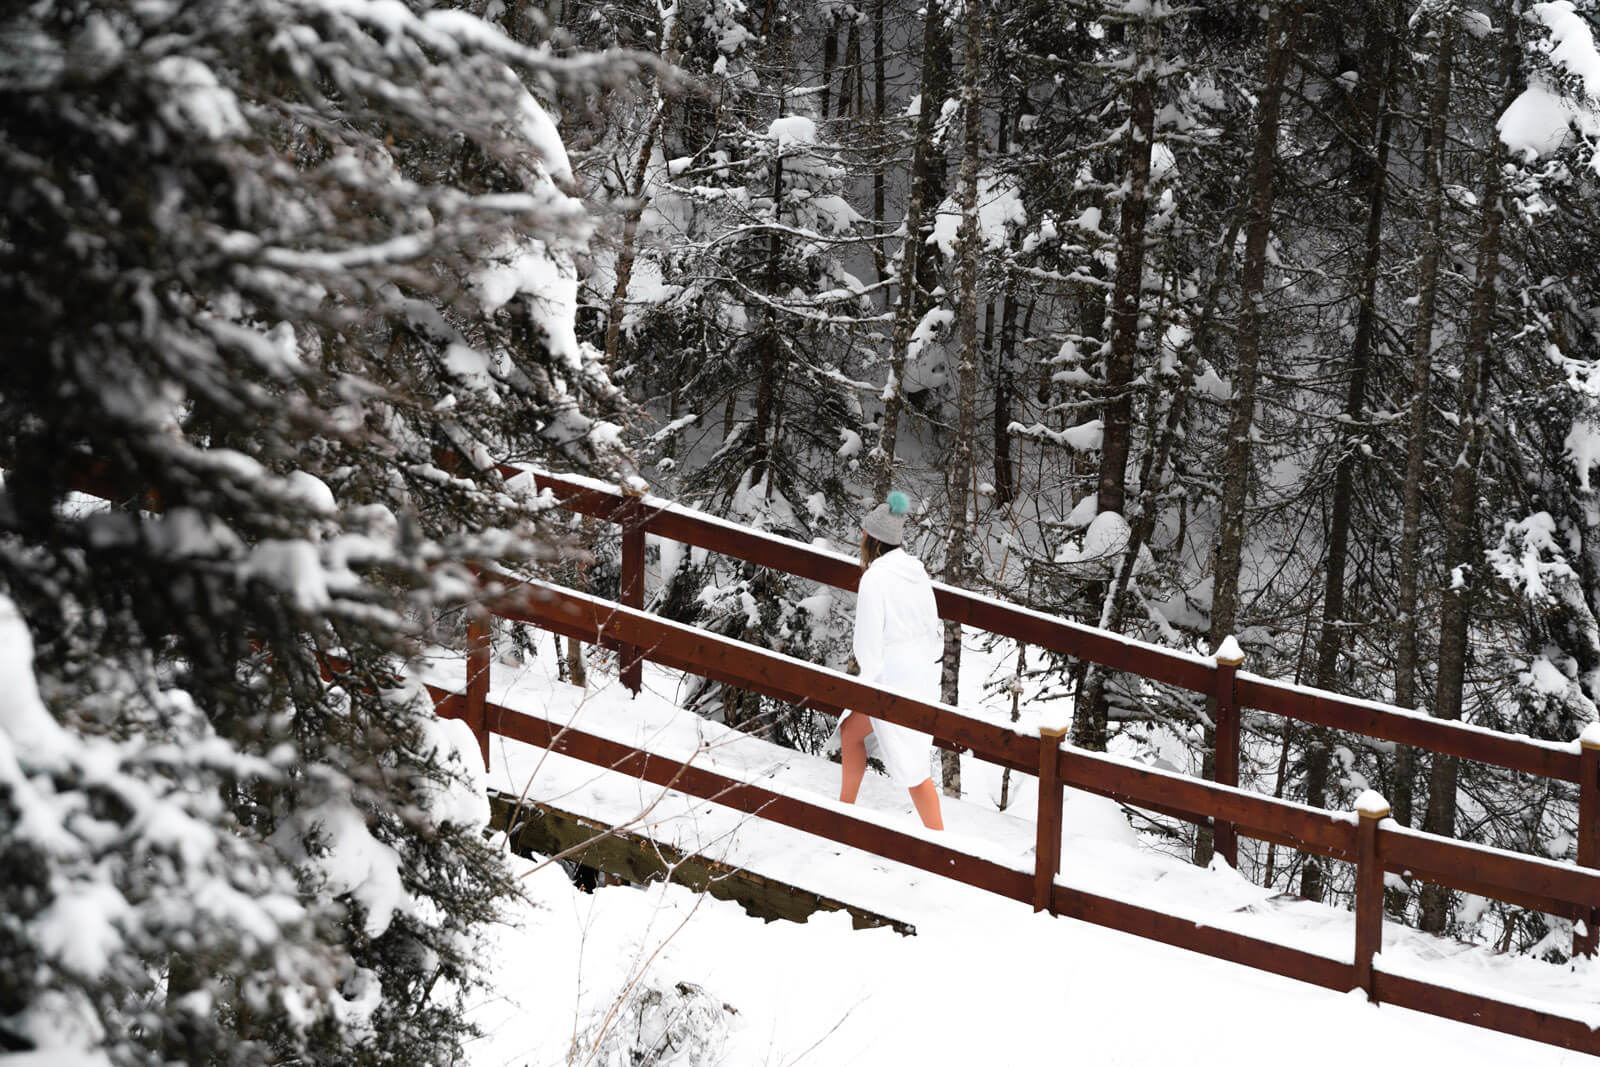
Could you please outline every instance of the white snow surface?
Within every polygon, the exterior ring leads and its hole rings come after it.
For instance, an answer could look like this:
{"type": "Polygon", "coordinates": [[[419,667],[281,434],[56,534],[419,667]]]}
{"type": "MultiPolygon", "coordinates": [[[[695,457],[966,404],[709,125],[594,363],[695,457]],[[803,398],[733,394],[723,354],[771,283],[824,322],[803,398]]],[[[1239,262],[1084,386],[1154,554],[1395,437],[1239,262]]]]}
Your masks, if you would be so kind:
{"type": "Polygon", "coordinates": [[[578,275],[570,256],[563,251],[551,248],[539,239],[513,236],[505,239],[482,260],[484,264],[472,277],[481,306],[486,313],[493,313],[518,295],[529,297],[528,306],[536,324],[543,332],[552,354],[574,369],[581,367],[579,348],[573,326],[578,304],[578,275]]]}
{"type": "Polygon", "coordinates": [[[1600,101],[1600,55],[1590,25],[1570,0],[1554,0],[1550,2],[1533,4],[1531,11],[1549,29],[1551,48],[1549,57],[1562,68],[1581,79],[1586,93],[1592,100],[1600,101]]]}
{"type": "MultiPolygon", "coordinates": [[[[1574,101],[1540,79],[1532,80],[1496,123],[1502,142],[1530,162],[1554,151],[1564,144],[1574,123],[1591,139],[1600,133],[1600,57],[1590,25],[1570,0],[1532,4],[1531,13],[1549,32],[1549,42],[1543,45],[1551,62],[1560,70],[1575,77],[1583,88],[1574,101]]],[[[1595,157],[1592,165],[1600,166],[1600,157],[1595,157]]]]}
{"type": "Polygon", "coordinates": [[[190,56],[170,55],[156,62],[151,69],[152,75],[176,91],[173,98],[159,107],[164,120],[174,127],[191,129],[207,140],[219,140],[244,133],[248,128],[235,94],[220,83],[214,72],[201,61],[190,56]]]}
{"type": "Polygon", "coordinates": [[[1530,162],[1558,150],[1567,138],[1570,124],[1577,115],[1573,105],[1565,98],[1542,83],[1533,82],[1511,103],[1496,122],[1499,136],[1508,149],[1523,156],[1524,160],[1530,162]]]}
{"type": "MultiPolygon", "coordinates": [[[[984,248],[991,250],[1003,248],[1011,232],[1026,226],[1027,218],[1020,190],[1011,176],[985,173],[979,176],[976,209],[979,241],[984,248]]],[[[938,209],[928,242],[938,247],[947,260],[955,255],[963,218],[958,200],[952,195],[938,209]]]]}
{"type": "MultiPolygon", "coordinates": [[[[1232,1037],[1194,1041],[1232,1018],[1252,1050],[1291,1048],[1309,1066],[1444,1060],[1458,1067],[1550,1067],[1587,1062],[1577,1054],[1330,991],[1079,922],[1033,914],[1027,906],[797,831],[498,737],[492,744],[491,786],[612,822],[630,822],[660,839],[912,923],[914,938],[885,929],[854,931],[843,913],[818,913],[802,924],[753,920],[737,906],[676,887],[611,887],[587,896],[574,890],[558,868],[517,860],[526,899],[494,942],[494,989],[470,1010],[485,1036],[468,1048],[473,1065],[553,1065],[568,1062],[627,1063],[630,1052],[652,1044],[672,1051],[657,1064],[1052,1063],[1068,1041],[1074,1062],[1108,1065],[1177,1062],[1198,1067],[1237,1067],[1244,1047],[1232,1037]],[[1306,1043],[1306,1034],[1338,1035],[1306,1043]]],[[[1202,870],[1153,850],[1109,800],[1068,791],[1060,883],[1339,959],[1351,958],[1354,919],[1347,911],[1272,894],[1220,864],[1202,870]]],[[[828,807],[837,804],[838,767],[700,719],[674,706],[688,684],[678,673],[647,665],[644,694],[634,700],[604,671],[592,669],[588,693],[556,681],[547,645],[525,666],[496,663],[490,700],[666,754],[828,807]]],[[[1555,966],[1430,937],[1386,923],[1379,969],[1520,1002],[1600,1024],[1600,973],[1593,965],[1555,966]]],[[[1032,870],[1034,779],[1014,776],[1009,811],[996,811],[999,770],[968,757],[962,766],[969,799],[944,802],[946,833],[921,830],[904,790],[871,773],[851,814],[937,839],[1021,870],[1032,870]]],[[[984,672],[1008,657],[967,648],[966,657],[990,659],[963,671],[963,706],[969,713],[1002,715],[981,703],[984,672]]],[[[460,686],[461,660],[438,659],[427,667],[430,682],[460,686]]],[[[1024,705],[1022,730],[1036,725],[1037,713],[1024,705]]]]}

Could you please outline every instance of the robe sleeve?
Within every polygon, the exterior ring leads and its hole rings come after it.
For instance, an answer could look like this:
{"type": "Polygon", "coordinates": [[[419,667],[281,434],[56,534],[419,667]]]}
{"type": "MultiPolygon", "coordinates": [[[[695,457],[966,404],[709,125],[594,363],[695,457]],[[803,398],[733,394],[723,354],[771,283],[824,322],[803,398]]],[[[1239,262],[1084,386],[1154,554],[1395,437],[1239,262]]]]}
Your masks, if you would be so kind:
{"type": "Polygon", "coordinates": [[[881,680],[884,661],[884,638],[885,616],[884,592],[881,582],[872,581],[864,573],[858,591],[852,649],[860,671],[860,678],[868,683],[881,680]]]}

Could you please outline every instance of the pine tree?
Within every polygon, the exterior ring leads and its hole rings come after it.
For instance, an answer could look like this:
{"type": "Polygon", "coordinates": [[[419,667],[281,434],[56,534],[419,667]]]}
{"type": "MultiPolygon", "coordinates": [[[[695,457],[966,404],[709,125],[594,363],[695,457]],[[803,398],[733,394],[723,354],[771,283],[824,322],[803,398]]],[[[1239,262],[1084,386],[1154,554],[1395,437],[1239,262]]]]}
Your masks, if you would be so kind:
{"type": "Polygon", "coordinates": [[[496,475],[491,460],[546,457],[604,472],[616,466],[617,426],[589,413],[620,410],[621,398],[573,332],[576,252],[589,231],[554,124],[528,90],[627,76],[626,65],[528,50],[467,13],[420,4],[355,6],[306,0],[221,0],[201,5],[63,1],[9,9],[0,33],[0,322],[9,352],[0,362],[0,667],[8,694],[0,727],[0,1029],[9,1047],[98,1049],[113,1063],[446,1063],[460,1055],[462,998],[478,980],[475,939],[510,887],[485,838],[475,752],[397,672],[475,588],[469,563],[538,558],[549,541],[534,494],[496,475]],[[112,503],[90,506],[72,493],[87,483],[112,503]]]}

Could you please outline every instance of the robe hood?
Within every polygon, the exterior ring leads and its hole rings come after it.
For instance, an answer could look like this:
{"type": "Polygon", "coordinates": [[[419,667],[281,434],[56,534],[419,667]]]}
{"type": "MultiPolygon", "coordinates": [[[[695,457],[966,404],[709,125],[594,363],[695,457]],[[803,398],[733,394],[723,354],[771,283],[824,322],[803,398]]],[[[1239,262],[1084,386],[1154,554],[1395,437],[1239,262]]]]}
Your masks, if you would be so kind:
{"type": "Polygon", "coordinates": [[[875,577],[879,575],[896,581],[920,584],[930,582],[931,579],[921,560],[909,555],[902,549],[895,549],[874,561],[868,569],[875,577]]]}

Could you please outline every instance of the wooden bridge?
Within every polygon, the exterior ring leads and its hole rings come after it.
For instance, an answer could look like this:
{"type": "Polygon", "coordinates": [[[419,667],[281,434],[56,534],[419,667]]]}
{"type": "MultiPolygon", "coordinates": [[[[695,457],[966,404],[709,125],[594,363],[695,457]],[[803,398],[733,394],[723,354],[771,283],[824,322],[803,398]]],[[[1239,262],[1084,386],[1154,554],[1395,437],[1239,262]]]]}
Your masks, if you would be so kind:
{"type": "Polygon", "coordinates": [[[1368,998],[1600,1056],[1600,1036],[1583,1021],[1383,970],[1381,956],[1384,873],[1393,872],[1578,922],[1573,951],[1594,954],[1600,907],[1596,833],[1600,810],[1600,736],[1564,744],[1541,742],[1255,676],[1228,662],[1154,646],[951,587],[935,586],[943,618],[1215,698],[1217,710],[1215,783],[1067,746],[1059,730],[1031,731],[1000,725],[864,684],[842,673],[644,613],[644,535],[648,533],[853,592],[860,574],[855,560],[586,479],[506,470],[533,479],[565,508],[622,526],[620,600],[609,601],[544,582],[487,579],[488,597],[471,618],[465,692],[429,686],[440,714],[468,722],[488,763],[490,736],[501,735],[776,822],[1047,910],[1342,992],[1360,988],[1368,998]],[[490,702],[490,614],[616,650],[624,683],[638,693],[643,660],[833,714],[848,707],[931,734],[938,742],[1039,780],[1035,869],[1024,871],[882,824],[490,702]],[[1356,865],[1354,942],[1348,963],[1076,889],[1058,882],[1065,786],[1212,828],[1217,852],[1234,863],[1239,834],[1356,865]],[[1357,812],[1327,811],[1238,789],[1241,707],[1579,785],[1578,866],[1447,839],[1396,825],[1380,806],[1357,812]]]}
{"type": "MultiPolygon", "coordinates": [[[[646,533],[854,592],[860,574],[856,560],[591,480],[502,467],[505,476],[531,478],[564,508],[622,526],[620,598],[613,602],[540,581],[485,577],[486,597],[469,615],[466,683],[462,691],[428,685],[439,715],[466,720],[488,765],[491,735],[523,742],[840,843],[1049,911],[1342,992],[1361,988],[1369,998],[1600,1057],[1600,1033],[1582,1020],[1384,970],[1381,960],[1384,874],[1393,872],[1574,921],[1574,952],[1593,956],[1600,927],[1600,724],[1569,744],[1543,742],[1255,676],[1231,662],[1151,645],[959,589],[936,584],[936,602],[945,619],[1216,699],[1215,782],[1155,769],[1066,745],[1061,730],[1019,730],[873,687],[833,670],[647,614],[642,610],[646,533]],[[864,818],[491,702],[490,616],[517,621],[617,651],[624,683],[637,694],[645,661],[833,714],[847,707],[930,734],[938,742],[1039,780],[1034,870],[1026,871],[864,818]],[[1060,884],[1064,790],[1067,786],[1213,829],[1216,852],[1234,864],[1239,834],[1356,865],[1354,942],[1347,962],[1060,884]],[[1241,707],[1579,785],[1577,866],[1445,838],[1398,826],[1381,806],[1355,812],[1329,811],[1238,789],[1241,707]]],[[[81,491],[110,499],[116,496],[90,468],[79,480],[81,491]]],[[[160,511],[161,500],[147,496],[142,506],[160,511]]]]}

